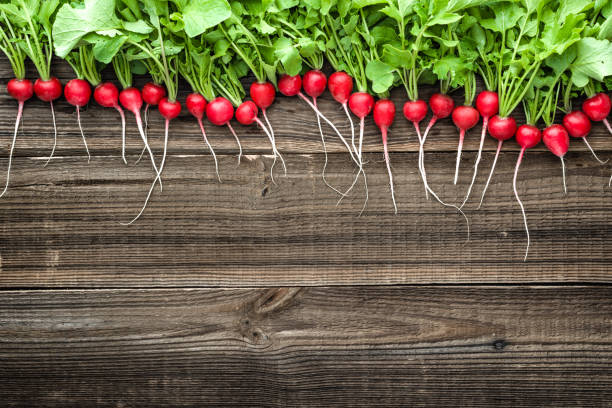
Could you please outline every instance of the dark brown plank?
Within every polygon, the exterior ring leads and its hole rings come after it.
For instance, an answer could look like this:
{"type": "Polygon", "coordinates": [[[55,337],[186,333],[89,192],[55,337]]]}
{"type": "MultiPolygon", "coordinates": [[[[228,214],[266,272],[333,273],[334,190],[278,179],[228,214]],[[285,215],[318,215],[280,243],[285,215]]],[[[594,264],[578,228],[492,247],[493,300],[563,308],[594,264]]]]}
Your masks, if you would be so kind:
{"type": "MultiPolygon", "coordinates": [[[[43,159],[16,159],[10,192],[0,200],[1,243],[0,286],[6,287],[248,286],[419,283],[612,282],[612,242],[609,238],[612,225],[612,211],[607,168],[598,166],[587,154],[571,154],[568,158],[568,196],[562,194],[560,162],[546,153],[529,153],[523,163],[518,187],[528,213],[533,243],[528,262],[522,262],[526,241],[522,218],[510,187],[516,154],[504,154],[482,210],[475,209],[493,155],[486,154],[472,201],[465,207],[473,228],[470,243],[466,243],[466,224],[456,212],[426,199],[416,169],[416,154],[392,154],[400,214],[393,215],[386,170],[380,154],[367,155],[370,202],[363,216],[358,216],[364,199],[361,184],[350,198],[337,206],[338,195],[324,185],[320,176],[322,155],[287,155],[289,177],[278,177],[278,186],[271,183],[269,173],[270,157],[248,156],[237,169],[235,156],[221,157],[223,184],[215,181],[210,156],[175,156],[168,159],[163,193],[156,192],[146,213],[134,226],[121,226],[138,212],[153,176],[148,164],[125,167],[115,158],[96,158],[88,165],[85,158],[58,159],[43,169],[43,159]]],[[[465,154],[460,186],[452,187],[453,153],[427,155],[426,162],[431,184],[445,200],[459,204],[469,181],[474,154],[465,154]]],[[[354,169],[345,155],[331,155],[328,179],[337,186],[348,186],[354,169]]]]}
{"type": "Polygon", "coordinates": [[[24,407],[149,406],[284,406],[325,407],[336,406],[607,407],[612,397],[612,289],[608,287],[435,287],[352,287],[326,288],[239,290],[129,290],[0,292],[0,394],[4,406],[24,407]]]}
{"type": "MultiPolygon", "coordinates": [[[[306,153],[321,153],[322,149],[315,115],[305,103],[295,98],[286,98],[279,94],[277,102],[269,110],[269,118],[276,130],[278,147],[281,152],[306,153]]],[[[82,121],[92,153],[96,155],[118,155],[121,144],[119,115],[112,109],[103,109],[92,101],[89,108],[82,112],[82,121]]],[[[24,115],[24,123],[15,154],[26,156],[44,156],[49,154],[52,144],[52,133],[51,116],[48,104],[32,99],[27,103],[24,115]]],[[[169,147],[171,154],[201,154],[204,148],[200,131],[195,121],[185,109],[180,117],[172,121],[169,147]]],[[[74,108],[61,99],[56,104],[59,143],[57,155],[83,155],[83,148],[74,108]]],[[[400,110],[407,97],[402,89],[397,89],[391,94],[398,111],[390,136],[390,150],[412,152],[419,150],[414,128],[404,118],[400,110]]],[[[12,75],[6,59],[0,58],[0,147],[6,148],[10,145],[17,106],[4,89],[7,81],[12,75]]],[[[448,117],[435,126],[430,135],[427,149],[431,151],[456,151],[459,134],[448,117]]],[[[271,147],[264,133],[254,127],[246,127],[233,123],[247,153],[268,153],[271,147]]],[[[346,137],[350,137],[350,128],[343,109],[326,92],[320,99],[320,108],[339,128],[346,137]]],[[[221,153],[231,153],[237,151],[234,139],[225,127],[220,128],[206,122],[207,132],[214,147],[221,153]]],[[[602,124],[595,124],[589,139],[593,147],[607,158],[606,151],[612,151],[610,135],[602,124]]],[[[370,152],[381,152],[382,148],[379,132],[370,116],[366,122],[365,130],[364,150],[370,152]]],[[[154,108],[150,122],[151,136],[157,147],[162,145],[163,124],[161,117],[154,108]]],[[[132,114],[128,112],[128,145],[131,150],[139,150],[141,143],[132,114]]],[[[325,127],[329,152],[347,152],[330,128],[325,127]]],[[[468,151],[478,150],[480,136],[480,125],[468,134],[464,148],[468,151]]],[[[73,77],[70,68],[60,63],[55,65],[55,72],[64,82],[73,77]]],[[[428,99],[431,94],[437,91],[437,87],[423,86],[421,92],[421,97],[428,99]]],[[[572,140],[571,151],[586,151],[584,144],[579,140],[572,140]]],[[[496,141],[488,137],[485,146],[486,151],[495,151],[496,141]]],[[[521,107],[514,114],[520,124],[525,121],[521,107]]],[[[506,150],[518,150],[518,146],[513,140],[505,145],[506,150]]],[[[461,92],[457,91],[453,96],[458,104],[464,102],[461,92]]],[[[188,92],[183,84],[179,100],[183,100],[188,92]]],[[[546,151],[545,145],[539,145],[535,150],[546,151]]],[[[143,84],[146,78],[138,78],[138,84],[143,84]]],[[[113,77],[109,72],[108,79],[113,77]]]]}

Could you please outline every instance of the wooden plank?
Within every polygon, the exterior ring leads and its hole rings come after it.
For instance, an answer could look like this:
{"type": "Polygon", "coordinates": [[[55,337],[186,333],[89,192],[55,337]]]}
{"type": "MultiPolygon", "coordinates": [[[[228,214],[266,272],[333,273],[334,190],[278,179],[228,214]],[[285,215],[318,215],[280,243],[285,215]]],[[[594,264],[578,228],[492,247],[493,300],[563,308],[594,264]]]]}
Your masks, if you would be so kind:
{"type": "MultiPolygon", "coordinates": [[[[277,102],[269,110],[269,118],[276,131],[279,151],[289,153],[322,153],[322,148],[315,115],[305,103],[295,98],[286,98],[279,94],[277,102]]],[[[33,99],[27,102],[24,114],[24,123],[16,145],[15,155],[41,157],[49,154],[52,146],[53,131],[49,104],[33,99]]],[[[103,109],[92,101],[89,108],[82,112],[82,123],[93,155],[119,155],[121,129],[118,113],[112,109],[103,109]]],[[[171,154],[201,154],[205,148],[200,131],[194,120],[185,109],[183,113],[171,123],[169,150],[171,154]]],[[[56,102],[58,134],[58,155],[82,155],[84,151],[74,109],[63,99],[56,102]]],[[[400,109],[406,100],[405,90],[397,89],[392,92],[392,98],[398,108],[396,119],[390,133],[390,150],[398,152],[414,152],[419,149],[414,127],[404,119],[400,109]]],[[[450,119],[440,120],[428,137],[427,150],[444,152],[457,150],[458,134],[450,119]]],[[[15,102],[3,90],[0,94],[0,148],[5,150],[11,145],[16,109],[15,102]]],[[[271,151],[268,140],[262,131],[254,127],[246,127],[233,123],[247,153],[267,153],[271,151]]],[[[350,126],[342,109],[326,92],[319,100],[321,110],[335,123],[346,137],[350,137],[350,126]]],[[[227,128],[206,123],[206,128],[212,144],[221,153],[231,153],[237,150],[235,142],[227,128]]],[[[605,157],[612,148],[609,133],[602,124],[595,124],[589,140],[593,147],[605,157]]],[[[365,126],[364,150],[370,152],[381,152],[382,148],[379,132],[370,115],[365,126]]],[[[152,143],[159,147],[163,145],[163,124],[160,116],[154,108],[150,118],[150,131],[152,143]]],[[[128,113],[128,147],[132,153],[140,150],[141,144],[132,113],[128,113]]],[[[481,129],[479,124],[466,138],[464,149],[468,151],[478,150],[481,129]]],[[[327,126],[325,130],[329,151],[346,153],[346,149],[327,126]]],[[[0,59],[0,82],[2,90],[11,77],[10,68],[6,59],[0,59]]],[[[54,66],[56,74],[64,81],[73,77],[69,67],[60,63],[54,66]]],[[[420,95],[426,99],[437,91],[437,87],[423,86],[420,95]]],[[[584,144],[579,140],[572,140],[571,151],[586,151],[584,144]]],[[[484,147],[488,151],[494,151],[498,144],[488,136],[484,147]]],[[[518,108],[514,114],[519,124],[524,122],[523,110],[518,108]]],[[[505,150],[516,151],[519,146],[513,141],[506,143],[505,150]]],[[[188,92],[183,82],[179,99],[183,101],[188,92]]],[[[452,95],[458,104],[464,102],[460,91],[452,95]]],[[[545,145],[539,145],[535,150],[546,151],[545,145]]],[[[144,84],[145,78],[137,78],[137,84],[144,84]]],[[[107,78],[114,78],[110,72],[107,78]]]]}
{"type": "Polygon", "coordinates": [[[148,406],[299,406],[318,407],[343,406],[598,407],[609,406],[612,395],[612,288],[608,287],[370,287],[239,290],[190,289],[176,290],[1,291],[0,340],[0,396],[5,407],[148,406]]]}
{"type": "MultiPolygon", "coordinates": [[[[522,263],[526,242],[522,218],[510,186],[516,154],[503,154],[483,209],[476,211],[476,204],[493,157],[486,153],[474,196],[465,208],[473,230],[468,244],[465,221],[455,212],[425,199],[422,183],[416,171],[416,155],[407,153],[391,154],[400,214],[394,215],[389,193],[387,172],[380,154],[366,155],[371,199],[362,217],[358,216],[364,200],[361,183],[352,196],[337,206],[338,195],[324,185],[319,174],[323,165],[321,155],[287,155],[288,177],[279,177],[275,186],[269,177],[270,157],[250,156],[237,168],[235,155],[221,157],[223,183],[216,182],[210,156],[175,156],[168,159],[163,193],[156,192],[146,214],[133,226],[119,225],[137,214],[153,176],[148,164],[124,167],[117,158],[96,158],[88,165],[84,158],[59,159],[43,169],[43,159],[16,159],[9,193],[0,200],[0,287],[26,287],[241,286],[439,283],[586,282],[611,282],[612,273],[612,203],[607,185],[609,173],[585,154],[568,155],[568,195],[562,194],[560,162],[547,153],[528,153],[521,169],[518,187],[526,208],[533,240],[528,262],[522,263]]],[[[431,184],[447,202],[460,203],[470,178],[474,154],[465,154],[460,184],[452,187],[453,153],[427,154],[426,163],[431,184]]],[[[328,179],[336,186],[349,186],[354,169],[346,155],[331,155],[328,179]]]]}

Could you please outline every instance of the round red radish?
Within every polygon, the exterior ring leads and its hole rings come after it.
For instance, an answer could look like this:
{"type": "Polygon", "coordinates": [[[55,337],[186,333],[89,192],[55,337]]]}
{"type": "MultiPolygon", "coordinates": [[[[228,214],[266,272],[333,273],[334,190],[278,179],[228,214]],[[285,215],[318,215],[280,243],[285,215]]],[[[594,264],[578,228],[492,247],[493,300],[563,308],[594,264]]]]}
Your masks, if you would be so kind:
{"type": "Polygon", "coordinates": [[[204,96],[198,93],[192,93],[187,96],[186,101],[186,106],[188,111],[196,118],[201,120],[206,112],[206,108],[208,103],[204,97],[204,96]]]}
{"type": "Polygon", "coordinates": [[[107,108],[114,107],[118,107],[119,96],[119,92],[117,88],[114,84],[110,82],[106,82],[98,85],[94,90],[94,94],[93,95],[96,102],[100,105],[107,108]]]}
{"type": "Polygon", "coordinates": [[[56,77],[52,77],[48,80],[37,79],[34,84],[34,92],[39,99],[46,102],[50,102],[56,100],[61,96],[62,92],[62,86],[60,81],[56,77]]]}
{"type": "Polygon", "coordinates": [[[606,93],[600,93],[588,99],[583,103],[582,108],[583,112],[593,121],[602,121],[607,118],[610,113],[612,106],[612,102],[610,98],[606,93]]]}
{"type": "Polygon", "coordinates": [[[500,117],[499,115],[495,115],[489,120],[488,127],[490,135],[496,139],[500,141],[504,141],[509,139],[513,137],[517,130],[516,120],[512,117],[500,117]]]}
{"type": "Polygon", "coordinates": [[[119,96],[119,100],[122,106],[131,112],[140,117],[139,113],[143,103],[142,97],[140,92],[137,88],[132,87],[124,89],[120,92],[119,96]]]}
{"type": "Polygon", "coordinates": [[[476,99],[476,107],[479,113],[485,118],[489,118],[497,114],[499,110],[499,101],[498,94],[495,92],[485,90],[485,91],[480,92],[476,99]]]}
{"type": "Polygon", "coordinates": [[[319,70],[310,70],[304,75],[303,80],[303,86],[304,90],[310,97],[315,98],[319,97],[324,92],[327,85],[327,78],[324,73],[319,70]]]}
{"type": "Polygon", "coordinates": [[[258,82],[254,82],[250,88],[250,95],[252,99],[257,106],[262,109],[266,109],[274,103],[276,92],[273,85],[269,82],[262,83],[258,82]]]}
{"type": "Polygon", "coordinates": [[[151,105],[158,105],[161,100],[166,96],[166,92],[165,88],[158,84],[150,82],[144,85],[142,89],[142,98],[145,103],[151,105]]]}
{"type": "MultiPolygon", "coordinates": [[[[362,118],[366,117],[371,112],[375,105],[374,102],[374,98],[369,93],[363,92],[358,92],[351,94],[348,101],[348,105],[352,113],[356,115],[357,117],[362,118]]],[[[395,113],[395,107],[391,101],[387,100],[379,100],[376,104],[377,107],[381,101],[382,103],[381,107],[379,108],[380,112],[384,112],[387,109],[389,109],[389,102],[393,107],[393,117],[395,113]]],[[[391,122],[394,120],[391,118],[391,122]]]]}
{"type": "Polygon", "coordinates": [[[177,101],[171,101],[166,98],[159,100],[158,109],[161,115],[167,120],[171,120],[177,117],[180,113],[182,108],[180,103],[177,101]]]}
{"type": "Polygon", "coordinates": [[[34,90],[33,85],[31,81],[27,79],[11,79],[7,85],[7,90],[11,96],[19,102],[25,102],[33,96],[34,90]]]}
{"type": "Polygon", "coordinates": [[[81,107],[85,106],[89,102],[91,95],[91,88],[88,82],[84,80],[80,79],[72,79],[65,85],[64,92],[65,97],[68,103],[74,106],[81,107]]]}
{"type": "Polygon", "coordinates": [[[528,149],[534,147],[539,144],[542,139],[542,133],[536,126],[524,124],[519,127],[516,132],[516,139],[518,144],[524,149],[528,149]]]}
{"type": "Polygon", "coordinates": [[[587,115],[581,111],[574,111],[565,115],[563,119],[563,125],[571,136],[576,138],[580,137],[584,137],[588,135],[591,129],[591,123],[587,115]]]}
{"type": "Polygon", "coordinates": [[[291,76],[287,75],[283,75],[278,82],[278,86],[279,90],[283,95],[288,96],[293,96],[297,95],[300,91],[302,86],[302,79],[300,75],[291,76]]]}
{"type": "Polygon", "coordinates": [[[332,74],[329,78],[328,83],[328,87],[333,98],[339,103],[344,104],[348,101],[353,89],[353,81],[351,76],[342,71],[340,71],[332,74]]]}
{"type": "Polygon", "coordinates": [[[466,131],[474,127],[478,122],[480,118],[478,111],[474,108],[470,106],[459,106],[453,110],[452,117],[453,122],[461,131],[466,131]]]}
{"type": "Polygon", "coordinates": [[[231,103],[226,98],[222,97],[216,97],[213,101],[209,102],[206,108],[206,114],[209,121],[214,124],[220,126],[227,124],[231,120],[234,115],[234,109],[231,103]]]}
{"type": "Polygon", "coordinates": [[[451,115],[455,105],[453,99],[446,95],[438,93],[432,95],[429,101],[430,108],[431,108],[434,115],[439,119],[445,118],[451,115]]]}
{"type": "Polygon", "coordinates": [[[258,114],[258,109],[254,102],[250,101],[245,101],[236,109],[235,116],[238,122],[244,125],[250,125],[255,122],[255,120],[258,114]]]}
{"type": "Polygon", "coordinates": [[[551,152],[558,157],[562,157],[568,152],[569,148],[570,139],[567,131],[564,127],[558,124],[554,124],[543,131],[543,135],[542,139],[544,143],[551,152]]]}
{"type": "Polygon", "coordinates": [[[427,103],[423,100],[418,100],[414,101],[408,101],[404,104],[403,109],[403,114],[407,120],[414,123],[418,123],[422,121],[425,117],[427,115],[428,109],[427,103]]]}

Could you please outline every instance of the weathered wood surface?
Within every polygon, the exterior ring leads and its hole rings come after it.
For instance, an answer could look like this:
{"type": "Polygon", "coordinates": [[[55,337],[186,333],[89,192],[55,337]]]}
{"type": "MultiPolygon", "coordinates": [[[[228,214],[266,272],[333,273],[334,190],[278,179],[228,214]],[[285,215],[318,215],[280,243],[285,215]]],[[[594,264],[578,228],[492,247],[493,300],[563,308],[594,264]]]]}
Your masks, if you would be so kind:
{"type": "MultiPolygon", "coordinates": [[[[300,99],[283,97],[279,93],[277,102],[269,110],[269,118],[276,131],[278,148],[281,152],[294,153],[319,153],[323,152],[314,112],[300,99]]],[[[50,109],[48,104],[32,98],[26,105],[23,124],[16,147],[15,154],[19,156],[47,156],[52,146],[53,132],[50,109]]],[[[115,110],[101,108],[92,100],[89,107],[82,112],[82,124],[93,155],[118,155],[121,143],[120,118],[115,110]]],[[[184,106],[182,115],[171,122],[169,150],[170,154],[203,154],[205,148],[199,128],[184,106]]],[[[58,132],[58,155],[82,155],[84,151],[74,109],[63,98],[55,103],[58,132]]],[[[391,95],[397,109],[396,119],[391,129],[389,142],[391,152],[418,152],[418,143],[413,126],[404,119],[401,110],[407,96],[404,90],[396,88],[391,95]]],[[[10,145],[17,105],[4,90],[6,82],[13,76],[5,59],[0,59],[0,107],[0,147],[5,148],[10,145]]],[[[440,121],[431,131],[426,149],[433,152],[456,151],[459,132],[448,118],[440,121]]],[[[270,144],[265,134],[254,126],[244,127],[234,121],[234,126],[241,139],[246,153],[270,153],[270,144]]],[[[351,136],[350,127],[344,111],[327,92],[319,99],[320,108],[347,138],[351,136]]],[[[217,127],[205,121],[206,129],[214,148],[221,153],[237,152],[235,141],[226,127],[217,127]]],[[[603,124],[594,124],[589,140],[592,146],[606,158],[612,150],[612,138],[603,124]]],[[[364,151],[381,153],[382,149],[380,134],[370,115],[365,125],[364,151]]],[[[151,109],[149,125],[152,142],[157,146],[162,146],[163,122],[156,109],[151,109]]],[[[132,151],[140,151],[141,143],[133,115],[127,112],[128,147],[132,151]]],[[[328,151],[346,153],[346,149],[329,127],[324,126],[328,151]]],[[[478,150],[481,128],[479,124],[467,135],[464,147],[466,151],[478,150]]],[[[64,83],[73,77],[69,67],[58,63],[55,73],[64,83]]],[[[573,139],[570,147],[571,151],[587,151],[582,141],[573,139]]],[[[426,99],[438,89],[434,87],[422,87],[421,97],[426,99]]],[[[484,147],[488,151],[494,151],[498,143],[488,136],[484,147]]],[[[521,106],[513,113],[519,124],[524,123],[524,116],[521,106]]],[[[505,151],[517,151],[519,147],[514,140],[504,146],[505,151]]],[[[463,104],[462,94],[459,90],[453,96],[457,104],[463,104]]],[[[183,87],[178,99],[183,101],[189,90],[183,87]]],[[[541,144],[533,150],[546,151],[545,145],[541,144]]],[[[137,83],[143,83],[144,78],[137,78],[137,83]]],[[[427,123],[428,119],[422,123],[422,131],[427,123]]],[[[107,79],[114,78],[110,72],[107,79]]],[[[358,132],[358,122],[354,125],[358,132]]]]}
{"type": "Polygon", "coordinates": [[[608,287],[480,287],[348,287],[344,288],[131,290],[0,292],[0,395],[5,407],[76,407],[225,406],[316,407],[345,406],[594,407],[608,407],[612,396],[612,289],[608,287]]]}
{"type": "MultiPolygon", "coordinates": [[[[360,185],[352,196],[337,206],[338,195],[324,185],[319,174],[323,164],[321,155],[287,155],[288,177],[277,176],[277,186],[269,177],[270,157],[248,156],[238,168],[235,156],[223,156],[221,163],[223,184],[216,181],[210,156],[174,156],[168,159],[163,194],[157,190],[144,216],[130,227],[119,224],[130,220],[141,206],[154,174],[147,163],[125,167],[117,157],[95,158],[88,165],[86,158],[60,158],[44,169],[42,159],[15,159],[10,190],[0,202],[1,259],[0,286],[7,287],[244,286],[486,282],[491,283],[528,282],[611,282],[612,242],[609,238],[612,222],[612,202],[607,184],[608,172],[583,153],[568,155],[568,195],[563,195],[559,161],[545,153],[529,153],[523,165],[518,188],[527,208],[533,243],[527,263],[522,262],[526,241],[522,218],[510,186],[516,155],[504,155],[482,209],[475,211],[487,171],[481,173],[472,201],[465,207],[472,231],[468,244],[465,221],[455,211],[425,199],[422,183],[416,171],[416,153],[392,153],[400,214],[394,215],[389,192],[387,172],[380,154],[367,155],[367,171],[371,197],[364,215],[358,217],[363,201],[363,189],[360,185]]],[[[452,187],[452,153],[427,154],[426,163],[432,185],[447,202],[460,203],[467,186],[474,154],[466,154],[460,186],[452,187]]],[[[331,155],[328,179],[336,186],[349,186],[355,170],[345,155],[331,155]]],[[[486,154],[482,169],[488,169],[493,155],[486,154]]]]}

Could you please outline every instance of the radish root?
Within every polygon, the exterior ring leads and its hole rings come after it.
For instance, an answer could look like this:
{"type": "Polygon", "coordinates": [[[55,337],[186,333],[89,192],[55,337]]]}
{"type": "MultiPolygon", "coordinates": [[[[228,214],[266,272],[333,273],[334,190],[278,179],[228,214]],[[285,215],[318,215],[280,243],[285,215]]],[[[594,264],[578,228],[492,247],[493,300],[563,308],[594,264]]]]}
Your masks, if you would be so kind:
{"type": "MultiPolygon", "coordinates": [[[[324,152],[324,163],[321,175],[325,185],[337,193],[343,196],[343,193],[331,185],[327,180],[325,175],[328,162],[328,155],[325,141],[325,137],[322,128],[321,120],[319,115],[316,115],[317,119],[317,122],[321,138],[322,145],[324,152]]],[[[313,103],[316,108],[317,106],[317,99],[313,97],[313,103]]],[[[352,120],[349,114],[349,120],[351,120],[352,125],[352,120]]],[[[348,110],[347,113],[348,116],[348,110]]]]}
{"type": "Polygon", "coordinates": [[[219,182],[222,182],[220,177],[217,157],[212,146],[210,144],[205,131],[201,118],[197,118],[198,123],[202,133],[203,139],[208,148],[209,149],[214,160],[216,173],[219,182]]]}
{"type": "Polygon", "coordinates": [[[143,130],[142,122],[140,114],[135,114],[138,129],[145,147],[149,154],[152,165],[157,176],[155,180],[159,180],[160,191],[163,191],[163,187],[161,177],[159,177],[160,173],[154,160],[154,156],[148,143],[147,138],[143,130]]]}
{"type": "Polygon", "coordinates": [[[230,131],[234,137],[236,141],[239,148],[238,163],[239,166],[241,162],[241,158],[243,154],[241,143],[235,131],[231,125],[229,121],[228,121],[226,125],[227,125],[230,131]]]}
{"type": "Polygon", "coordinates": [[[612,127],[607,119],[604,119],[603,122],[607,128],[610,133],[612,134],[612,127]]]}
{"type": "Polygon", "coordinates": [[[525,261],[527,260],[530,244],[530,235],[525,210],[522,202],[518,194],[517,189],[517,179],[518,171],[524,155],[526,149],[522,148],[520,153],[516,164],[515,171],[513,179],[513,188],[515,196],[520,206],[522,212],[527,238],[527,245],[525,253],[524,260],[525,261]]]}
{"type": "Polygon", "coordinates": [[[9,183],[10,178],[10,174],[12,163],[12,159],[15,146],[16,142],[16,139],[21,119],[23,111],[24,102],[20,101],[18,105],[18,110],[15,124],[15,128],[11,146],[9,156],[8,166],[7,171],[7,175],[4,188],[2,192],[0,193],[0,197],[4,196],[7,191],[9,183]]]}
{"type": "Polygon", "coordinates": [[[277,158],[280,158],[282,164],[285,171],[285,175],[287,174],[286,165],[284,159],[280,153],[276,148],[274,137],[271,132],[264,124],[260,119],[256,117],[255,121],[262,129],[266,134],[271,143],[273,151],[274,156],[274,160],[270,170],[271,178],[272,181],[275,185],[274,175],[273,170],[277,160],[277,158]]]}
{"type": "Polygon", "coordinates": [[[456,162],[456,168],[455,173],[454,180],[453,184],[456,185],[458,180],[459,170],[461,157],[463,142],[464,142],[465,132],[466,131],[462,130],[460,132],[460,137],[458,146],[458,150],[456,162]]]}
{"type": "Polygon", "coordinates": [[[479,209],[480,209],[483,203],[484,198],[490,182],[492,178],[496,165],[501,149],[503,144],[503,140],[499,140],[497,150],[491,168],[488,178],[482,193],[480,202],[478,208],[479,209]]]}
{"type": "Polygon", "coordinates": [[[586,141],[586,137],[583,137],[582,139],[588,148],[591,152],[594,157],[600,164],[604,164],[608,162],[608,160],[603,161],[600,159],[598,157],[587,140],[586,141]]]}
{"type": "Polygon", "coordinates": [[[481,160],[484,143],[486,136],[488,124],[488,119],[486,116],[483,120],[483,126],[480,143],[478,152],[476,160],[474,166],[474,170],[470,185],[468,189],[463,202],[460,207],[461,209],[465,205],[468,200],[470,195],[477,176],[478,168],[479,164],[481,160]]]}
{"type": "Polygon", "coordinates": [[[563,156],[560,157],[560,158],[562,166],[563,185],[564,189],[564,193],[567,194],[566,179],[566,173],[565,164],[563,156]]]}
{"type": "Polygon", "coordinates": [[[50,155],[43,167],[46,167],[49,163],[52,158],[53,158],[55,150],[56,150],[57,142],[57,131],[55,115],[53,101],[50,101],[50,104],[52,116],[54,131],[54,140],[52,150],[50,155]]]}
{"type": "Polygon", "coordinates": [[[76,108],[77,116],[77,120],[79,128],[82,138],[88,157],[88,163],[90,162],[91,158],[86,139],[81,125],[80,114],[80,108],[78,105],[76,108]]]}
{"type": "Polygon", "coordinates": [[[390,190],[395,212],[397,215],[397,206],[394,193],[393,177],[390,165],[390,160],[388,152],[387,139],[387,128],[383,126],[381,129],[383,142],[384,156],[389,177],[390,190]]]}

